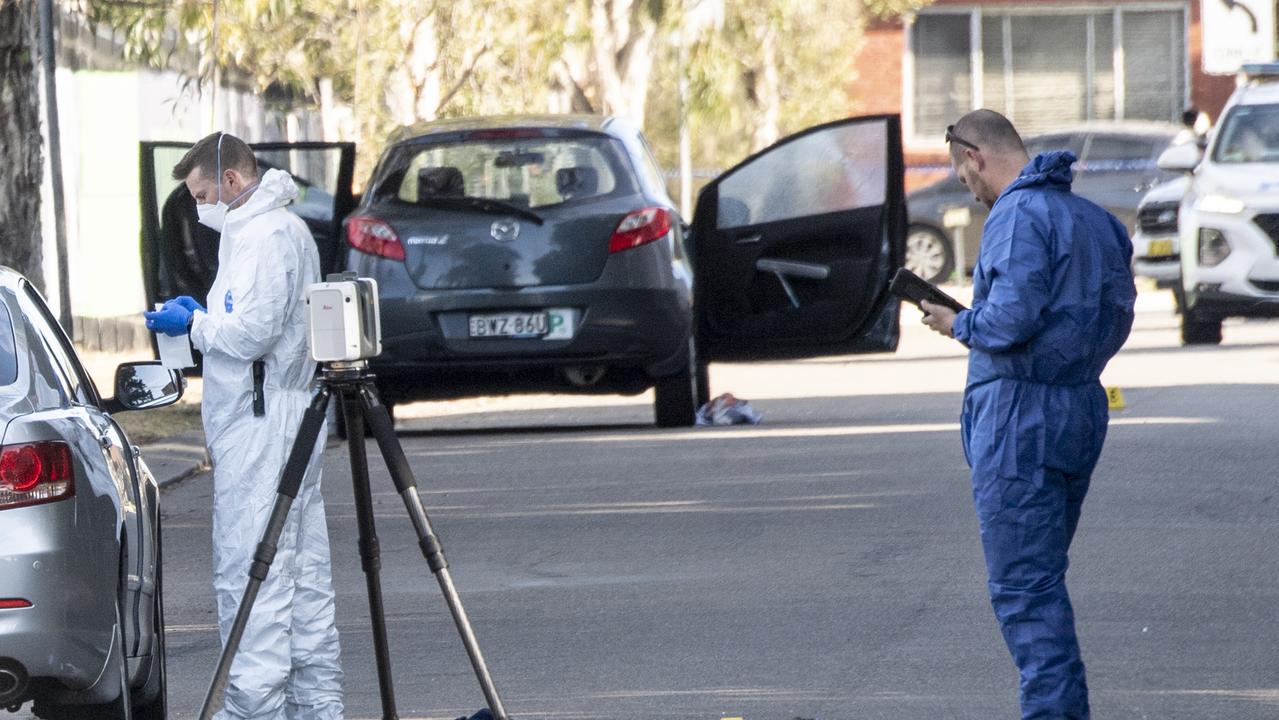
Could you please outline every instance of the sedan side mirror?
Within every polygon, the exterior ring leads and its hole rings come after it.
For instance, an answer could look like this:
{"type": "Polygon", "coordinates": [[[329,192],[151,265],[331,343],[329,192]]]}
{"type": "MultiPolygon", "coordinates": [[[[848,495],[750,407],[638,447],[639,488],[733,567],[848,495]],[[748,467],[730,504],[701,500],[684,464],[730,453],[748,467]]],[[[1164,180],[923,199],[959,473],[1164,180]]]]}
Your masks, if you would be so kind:
{"type": "Polygon", "coordinates": [[[149,409],[171,405],[181,398],[185,387],[185,380],[180,371],[163,367],[160,361],[127,362],[118,366],[115,376],[115,398],[108,400],[106,404],[109,411],[119,411],[149,409]]]}
{"type": "Polygon", "coordinates": [[[1202,158],[1202,152],[1195,142],[1172,146],[1163,151],[1157,160],[1157,165],[1160,169],[1178,172],[1192,172],[1199,164],[1202,158]]]}

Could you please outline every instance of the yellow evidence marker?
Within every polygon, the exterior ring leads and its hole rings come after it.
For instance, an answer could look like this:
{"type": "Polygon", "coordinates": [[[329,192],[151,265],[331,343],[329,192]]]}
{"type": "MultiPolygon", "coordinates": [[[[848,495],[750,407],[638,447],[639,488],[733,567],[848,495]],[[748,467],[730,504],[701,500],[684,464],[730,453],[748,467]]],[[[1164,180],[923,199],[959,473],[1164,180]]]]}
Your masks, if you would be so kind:
{"type": "Polygon", "coordinates": [[[1107,387],[1106,390],[1110,410],[1123,410],[1126,406],[1124,396],[1120,387],[1107,387]]]}

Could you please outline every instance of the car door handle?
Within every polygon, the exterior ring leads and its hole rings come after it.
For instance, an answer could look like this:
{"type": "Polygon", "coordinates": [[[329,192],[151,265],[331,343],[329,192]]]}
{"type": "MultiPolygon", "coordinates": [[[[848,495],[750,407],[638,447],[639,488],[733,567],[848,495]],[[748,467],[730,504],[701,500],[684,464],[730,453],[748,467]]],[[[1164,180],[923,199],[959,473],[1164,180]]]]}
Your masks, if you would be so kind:
{"type": "Polygon", "coordinates": [[[789,276],[817,280],[825,280],[829,277],[830,269],[828,265],[764,258],[756,261],[756,269],[761,272],[771,272],[777,277],[792,306],[796,309],[800,308],[799,298],[787,278],[789,276]]]}
{"type": "Polygon", "coordinates": [[[762,238],[762,234],[757,233],[752,235],[736,238],[733,242],[738,245],[751,244],[760,242],[762,238]]]}

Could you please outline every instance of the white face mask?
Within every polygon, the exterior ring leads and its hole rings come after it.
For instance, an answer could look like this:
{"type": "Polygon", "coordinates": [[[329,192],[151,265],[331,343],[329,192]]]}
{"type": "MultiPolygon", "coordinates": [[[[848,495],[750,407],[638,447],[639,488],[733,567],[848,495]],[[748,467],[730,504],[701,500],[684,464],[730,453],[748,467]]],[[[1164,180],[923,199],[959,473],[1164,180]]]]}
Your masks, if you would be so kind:
{"type": "Polygon", "coordinates": [[[248,187],[228,204],[221,199],[222,176],[220,164],[220,149],[223,135],[219,135],[217,151],[217,175],[218,201],[212,204],[206,203],[196,204],[196,210],[199,223],[220,233],[224,226],[226,216],[233,204],[257,187],[257,183],[248,187]]]}
{"type": "Polygon", "coordinates": [[[196,210],[199,223],[220,233],[224,225],[226,215],[229,209],[227,204],[220,200],[215,204],[196,204],[196,210]]]}

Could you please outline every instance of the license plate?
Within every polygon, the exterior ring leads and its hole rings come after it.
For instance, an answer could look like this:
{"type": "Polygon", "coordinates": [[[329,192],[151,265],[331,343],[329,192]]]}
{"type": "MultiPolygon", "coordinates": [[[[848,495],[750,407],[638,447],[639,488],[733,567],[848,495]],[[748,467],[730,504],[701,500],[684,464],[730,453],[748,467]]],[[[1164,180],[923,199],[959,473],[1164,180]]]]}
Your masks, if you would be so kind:
{"type": "Polygon", "coordinates": [[[482,314],[471,314],[468,319],[468,333],[470,338],[540,338],[550,340],[572,339],[574,329],[573,324],[574,312],[569,308],[556,308],[541,311],[482,314]]]}
{"type": "Polygon", "coordinates": [[[546,312],[534,312],[532,313],[511,313],[471,315],[469,319],[469,335],[473,338],[537,337],[545,335],[548,331],[548,320],[546,312]]]}
{"type": "Polygon", "coordinates": [[[1147,253],[1147,257],[1163,257],[1173,255],[1172,239],[1163,239],[1161,240],[1153,240],[1149,242],[1147,253]]]}

